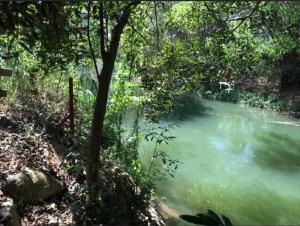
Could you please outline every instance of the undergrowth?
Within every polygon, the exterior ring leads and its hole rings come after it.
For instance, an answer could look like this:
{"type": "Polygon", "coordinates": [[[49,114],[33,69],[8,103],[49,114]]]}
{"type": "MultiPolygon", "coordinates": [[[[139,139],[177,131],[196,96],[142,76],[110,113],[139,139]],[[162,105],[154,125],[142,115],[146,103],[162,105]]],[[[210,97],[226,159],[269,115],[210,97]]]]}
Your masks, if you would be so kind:
{"type": "Polygon", "coordinates": [[[217,91],[210,93],[205,93],[204,96],[208,98],[213,99],[220,101],[230,102],[234,103],[241,104],[248,106],[262,108],[262,109],[266,109],[278,112],[287,112],[293,110],[294,107],[292,102],[280,97],[274,95],[270,95],[258,92],[253,93],[236,90],[229,91],[229,92],[225,90],[219,90],[221,91],[217,91]]]}

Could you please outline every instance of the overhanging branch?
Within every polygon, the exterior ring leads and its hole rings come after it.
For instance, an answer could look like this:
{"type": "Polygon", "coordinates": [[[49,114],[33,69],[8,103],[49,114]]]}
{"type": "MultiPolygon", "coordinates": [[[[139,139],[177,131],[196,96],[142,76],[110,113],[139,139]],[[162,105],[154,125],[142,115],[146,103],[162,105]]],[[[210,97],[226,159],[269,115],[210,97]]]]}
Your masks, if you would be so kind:
{"type": "Polygon", "coordinates": [[[229,31],[232,32],[232,33],[238,29],[244,22],[246,19],[250,18],[253,14],[258,8],[260,5],[261,1],[258,1],[255,6],[248,15],[247,15],[242,18],[239,19],[241,20],[240,23],[233,29],[229,31]]]}

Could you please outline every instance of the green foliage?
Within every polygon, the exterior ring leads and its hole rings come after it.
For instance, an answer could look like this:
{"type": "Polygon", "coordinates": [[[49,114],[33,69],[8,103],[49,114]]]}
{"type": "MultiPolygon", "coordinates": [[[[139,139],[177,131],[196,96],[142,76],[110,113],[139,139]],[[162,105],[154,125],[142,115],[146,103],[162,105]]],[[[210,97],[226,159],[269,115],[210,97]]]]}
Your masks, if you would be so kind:
{"type": "MultiPolygon", "coordinates": [[[[184,93],[195,91],[200,91],[203,81],[210,91],[220,81],[239,81],[251,76],[282,76],[286,64],[294,70],[298,70],[296,64],[290,64],[288,60],[284,60],[287,55],[299,48],[298,35],[299,5],[291,2],[246,2],[192,2],[166,3],[159,6],[158,24],[153,23],[156,19],[154,14],[149,14],[149,22],[142,27],[138,16],[132,20],[133,25],[139,27],[145,37],[132,48],[127,47],[128,56],[135,56],[133,61],[134,69],[132,75],[140,78],[145,91],[145,101],[147,116],[155,120],[164,113],[169,112],[176,107],[176,100],[184,93]]],[[[135,38],[139,41],[140,35],[136,33],[128,33],[124,38],[124,43],[129,43],[135,38]]],[[[271,104],[272,108],[283,108],[285,104],[271,104]]],[[[234,93],[226,95],[235,101],[239,100],[234,93]]],[[[264,105],[255,100],[257,106],[264,105]]],[[[263,102],[268,101],[264,98],[263,102]]]]}
{"type": "MultiPolygon", "coordinates": [[[[134,182],[142,187],[141,195],[147,197],[158,181],[168,176],[174,177],[175,170],[182,163],[161,150],[161,144],[171,142],[175,137],[168,135],[172,126],[153,128],[143,135],[138,120],[144,116],[157,121],[171,111],[176,116],[182,117],[186,112],[201,113],[203,106],[188,94],[212,92],[211,96],[219,100],[233,102],[277,111],[290,110],[299,110],[299,106],[294,106],[288,101],[278,97],[264,93],[251,93],[234,90],[229,92],[219,89],[218,81],[239,81],[251,76],[291,76],[288,72],[299,71],[299,31],[300,5],[293,2],[270,2],[231,1],[227,2],[144,2],[137,7],[124,31],[108,102],[103,135],[104,158],[114,161],[133,178],[134,182]],[[139,160],[138,146],[144,135],[147,141],[155,143],[149,168],[145,171],[139,160]],[[127,112],[135,112],[135,119],[131,126],[125,127],[127,112]]],[[[66,149],[68,153],[77,154],[73,164],[68,167],[68,171],[78,174],[83,171],[83,161],[90,134],[97,86],[96,78],[87,33],[87,1],[78,3],[37,1],[21,3],[22,7],[16,2],[0,3],[0,66],[13,68],[13,77],[8,80],[1,79],[1,88],[9,90],[9,101],[23,104],[36,111],[32,116],[37,121],[60,123],[68,112],[68,77],[72,76],[74,80],[76,130],[73,147],[66,149]]],[[[100,69],[99,16],[99,2],[92,1],[90,16],[90,39],[95,55],[95,59],[100,69]]],[[[105,28],[109,34],[105,38],[109,44],[110,35],[120,9],[128,3],[117,1],[103,1],[104,7],[109,14],[105,16],[105,28]]],[[[106,211],[95,214],[100,218],[111,217],[106,211]]],[[[59,134],[63,140],[69,133],[65,130],[59,134]]],[[[102,201],[98,203],[103,211],[106,207],[102,201]]],[[[127,215],[121,211],[118,216],[127,215]]]]}
{"type": "Polygon", "coordinates": [[[207,97],[217,99],[215,100],[230,102],[242,104],[248,106],[262,108],[271,110],[276,111],[287,111],[291,110],[292,106],[291,102],[288,101],[282,98],[272,95],[268,95],[260,93],[255,93],[236,91],[235,90],[228,92],[224,90],[219,91],[213,94],[209,94],[207,97]]]}
{"type": "Polygon", "coordinates": [[[168,154],[160,149],[160,145],[164,143],[167,144],[177,137],[169,135],[170,130],[179,124],[170,124],[165,126],[152,127],[145,135],[145,140],[149,142],[154,142],[155,146],[154,147],[153,152],[147,174],[147,182],[151,187],[155,187],[158,182],[166,178],[167,175],[174,177],[179,164],[183,164],[180,160],[176,159],[172,159],[168,154]]]}

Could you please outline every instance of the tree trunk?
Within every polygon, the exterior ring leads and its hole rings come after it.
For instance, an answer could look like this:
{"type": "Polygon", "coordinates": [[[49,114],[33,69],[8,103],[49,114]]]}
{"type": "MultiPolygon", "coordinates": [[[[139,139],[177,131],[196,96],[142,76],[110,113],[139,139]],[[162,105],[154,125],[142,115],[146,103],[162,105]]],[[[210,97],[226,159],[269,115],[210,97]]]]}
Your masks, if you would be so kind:
{"type": "MultiPolygon", "coordinates": [[[[109,48],[106,52],[102,47],[102,55],[103,65],[99,78],[98,76],[99,86],[97,93],[95,108],[93,116],[91,136],[90,145],[87,151],[87,164],[86,168],[87,176],[87,182],[90,201],[92,202],[96,201],[98,195],[99,187],[97,183],[99,174],[101,144],[102,142],[102,135],[107,103],[108,97],[109,87],[112,76],[113,71],[119,45],[121,35],[130,15],[132,11],[139,3],[138,1],[128,3],[128,5],[124,7],[122,11],[123,13],[117,21],[117,23],[112,31],[111,39],[109,44],[109,48]]],[[[102,42],[104,39],[104,32],[102,32],[100,37],[102,42]]]]}
{"type": "Polygon", "coordinates": [[[112,75],[114,64],[114,60],[104,63],[103,61],[103,67],[100,75],[99,82],[99,87],[97,93],[96,102],[93,116],[91,136],[90,145],[87,155],[87,181],[89,190],[90,197],[93,201],[98,192],[97,179],[98,179],[99,171],[100,146],[102,142],[102,135],[107,103],[108,98],[109,86],[112,75]]]}

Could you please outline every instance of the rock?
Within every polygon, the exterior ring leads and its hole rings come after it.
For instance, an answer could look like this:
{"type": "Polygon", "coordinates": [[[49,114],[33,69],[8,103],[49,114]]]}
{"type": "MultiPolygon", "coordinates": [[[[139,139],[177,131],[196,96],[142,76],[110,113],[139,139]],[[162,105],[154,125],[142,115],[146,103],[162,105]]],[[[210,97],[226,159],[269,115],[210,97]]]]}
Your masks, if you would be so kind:
{"type": "Polygon", "coordinates": [[[159,212],[157,207],[152,205],[152,206],[150,205],[148,209],[148,214],[150,217],[150,219],[148,219],[148,225],[165,226],[166,226],[165,220],[167,219],[163,217],[159,212]]]}
{"type": "Polygon", "coordinates": [[[54,225],[52,226],[57,225],[58,225],[58,221],[59,221],[57,218],[50,216],[49,217],[48,225],[54,225]]]}
{"type": "Polygon", "coordinates": [[[0,204],[0,226],[4,225],[5,226],[21,226],[20,219],[19,215],[18,215],[16,207],[12,199],[10,198],[6,198],[6,201],[0,204]]]}
{"type": "Polygon", "coordinates": [[[8,176],[7,180],[3,187],[3,192],[7,195],[18,201],[22,201],[28,203],[36,203],[42,200],[44,200],[54,195],[63,190],[63,186],[58,180],[51,176],[46,173],[37,170],[33,170],[26,167],[24,171],[15,175],[8,176]]]}

